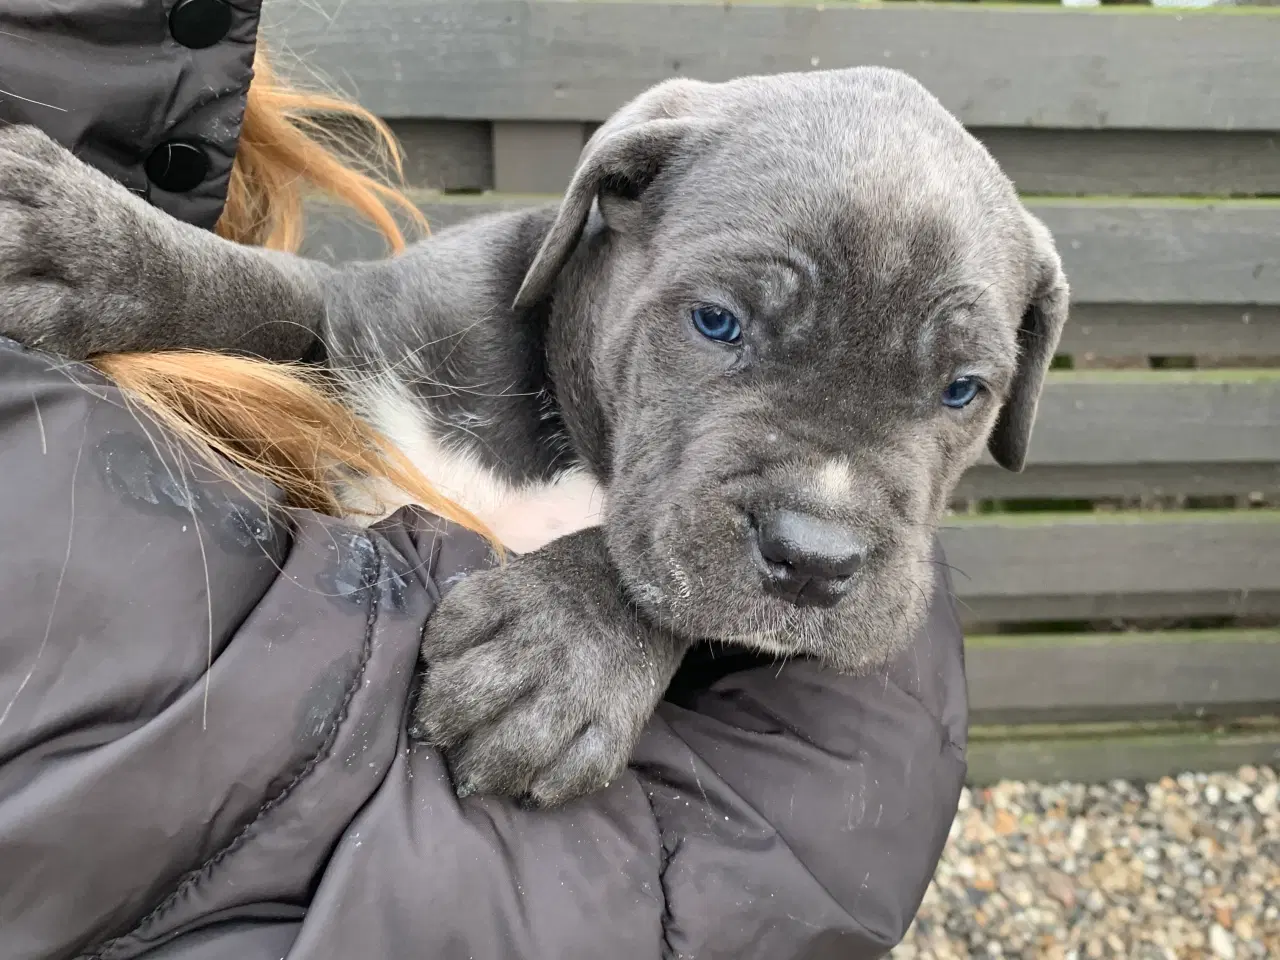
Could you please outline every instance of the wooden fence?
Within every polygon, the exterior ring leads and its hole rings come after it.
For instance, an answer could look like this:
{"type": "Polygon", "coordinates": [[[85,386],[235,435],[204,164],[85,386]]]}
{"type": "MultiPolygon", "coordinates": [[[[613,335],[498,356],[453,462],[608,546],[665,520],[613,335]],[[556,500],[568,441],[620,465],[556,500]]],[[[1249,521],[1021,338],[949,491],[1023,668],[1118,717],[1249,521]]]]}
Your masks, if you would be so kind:
{"type": "MultiPolygon", "coordinates": [[[[267,37],[390,121],[409,152],[408,174],[432,223],[443,226],[482,211],[544,201],[563,189],[586,137],[618,104],[676,73],[711,80],[752,73],[871,64],[895,65],[917,75],[986,143],[1055,235],[1074,289],[1074,312],[1043,405],[1026,473],[1011,476],[984,462],[967,476],[945,538],[970,634],[968,664],[974,726],[970,760],[973,782],[1012,777],[1107,779],[1280,761],[1280,483],[1280,17],[1279,12],[906,4],[861,6],[838,2],[539,0],[275,0],[267,7],[267,37]]],[[[313,239],[312,251],[331,257],[377,254],[359,229],[328,223],[313,239]]]]}

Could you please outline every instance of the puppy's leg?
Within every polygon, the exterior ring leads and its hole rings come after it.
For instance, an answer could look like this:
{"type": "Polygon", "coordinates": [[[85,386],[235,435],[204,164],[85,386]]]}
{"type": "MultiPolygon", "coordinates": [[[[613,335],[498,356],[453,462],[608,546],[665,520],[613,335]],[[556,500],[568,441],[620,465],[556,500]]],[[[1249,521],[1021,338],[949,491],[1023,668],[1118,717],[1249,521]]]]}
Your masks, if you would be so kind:
{"type": "Polygon", "coordinates": [[[174,219],[140,199],[30,126],[0,127],[0,333],[78,361],[100,353],[172,349],[201,349],[244,352],[276,360],[300,360],[310,349],[325,315],[323,266],[298,257],[240,246],[174,219]]]}
{"type": "Polygon", "coordinates": [[[414,715],[413,734],[444,750],[460,794],[487,792],[526,797],[542,805],[557,805],[605,786],[624,769],[640,733],[687,651],[689,643],[645,621],[627,600],[609,558],[602,529],[591,528],[560,539],[501,568],[472,574],[449,592],[429,621],[422,652],[425,674],[414,715]]]}

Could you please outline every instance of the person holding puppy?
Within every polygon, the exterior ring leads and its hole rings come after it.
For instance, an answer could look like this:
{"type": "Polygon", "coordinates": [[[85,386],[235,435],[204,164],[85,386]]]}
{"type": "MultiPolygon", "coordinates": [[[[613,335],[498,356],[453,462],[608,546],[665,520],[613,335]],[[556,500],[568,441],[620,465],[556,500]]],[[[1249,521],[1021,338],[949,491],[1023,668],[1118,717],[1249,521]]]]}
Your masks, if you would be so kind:
{"type": "MultiPolygon", "coordinates": [[[[605,789],[557,809],[534,809],[500,796],[456,797],[440,754],[410,740],[404,728],[423,627],[438,599],[460,576],[491,564],[502,536],[433,490],[393,446],[338,403],[306,370],[237,356],[165,353],[105,356],[84,367],[6,340],[0,344],[0,749],[0,941],[3,957],[346,960],[362,956],[507,959],[680,957],[785,960],[883,957],[910,924],[942,850],[963,783],[966,709],[960,633],[945,567],[937,578],[927,623],[898,662],[870,677],[841,676],[795,660],[780,667],[743,654],[692,657],[645,730],[627,773],[605,789]],[[330,463],[343,463],[413,494],[417,503],[366,529],[344,513],[330,463]]],[[[309,118],[339,113],[376,131],[372,143],[392,150],[384,129],[352,104],[297,92],[274,79],[256,36],[257,2],[84,0],[51,14],[43,4],[13,3],[0,13],[0,151],[8,124],[33,124],[167,213],[241,243],[292,251],[302,240],[301,187],[327,193],[369,219],[400,246],[393,210],[412,211],[402,195],[344,159],[309,118]]],[[[271,359],[303,359],[314,346],[303,333],[271,359]]]]}

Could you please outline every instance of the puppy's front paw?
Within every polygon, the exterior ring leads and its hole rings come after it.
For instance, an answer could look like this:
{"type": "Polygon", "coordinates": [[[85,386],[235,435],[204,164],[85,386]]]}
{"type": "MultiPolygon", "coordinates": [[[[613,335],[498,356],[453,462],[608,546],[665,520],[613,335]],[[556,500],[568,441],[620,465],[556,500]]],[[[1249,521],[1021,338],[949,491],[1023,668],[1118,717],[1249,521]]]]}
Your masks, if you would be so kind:
{"type": "Polygon", "coordinates": [[[77,360],[117,347],[115,324],[144,325],[147,312],[174,308],[150,282],[159,271],[157,240],[165,231],[165,215],[82,161],[33,126],[0,125],[0,334],[77,360]]]}
{"type": "Polygon", "coordinates": [[[610,570],[594,571],[564,557],[578,544],[596,538],[596,531],[585,531],[499,569],[474,574],[454,588],[430,619],[423,648],[425,675],[415,712],[413,734],[445,751],[459,794],[494,793],[529,799],[541,806],[554,806],[604,787],[624,769],[641,729],[664,692],[684,650],[681,643],[645,625],[626,604],[610,570]]]}

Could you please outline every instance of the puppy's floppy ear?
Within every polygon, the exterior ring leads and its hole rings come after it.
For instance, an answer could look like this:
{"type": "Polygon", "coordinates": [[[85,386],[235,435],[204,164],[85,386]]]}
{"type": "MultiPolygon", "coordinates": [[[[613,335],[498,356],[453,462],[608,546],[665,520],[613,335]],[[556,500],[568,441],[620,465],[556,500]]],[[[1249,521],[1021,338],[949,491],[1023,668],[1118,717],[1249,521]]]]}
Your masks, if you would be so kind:
{"type": "Polygon", "coordinates": [[[592,137],[583,150],[577,168],[562,201],[557,216],[526,275],[513,305],[517,310],[526,309],[545,296],[577,244],[597,196],[607,220],[614,226],[610,211],[637,199],[700,124],[687,116],[694,92],[709,85],[686,80],[674,80],[658,85],[618,111],[592,137]]]}
{"type": "Polygon", "coordinates": [[[1048,229],[1036,218],[1028,213],[1027,218],[1032,229],[1034,265],[1037,278],[1030,302],[1025,309],[1017,335],[1019,353],[1018,364],[1010,393],[1001,410],[988,442],[988,450],[997,463],[1008,471],[1019,472],[1024,467],[1039,399],[1046,375],[1058,345],[1068,315],[1069,289],[1059,256],[1048,229]]]}

